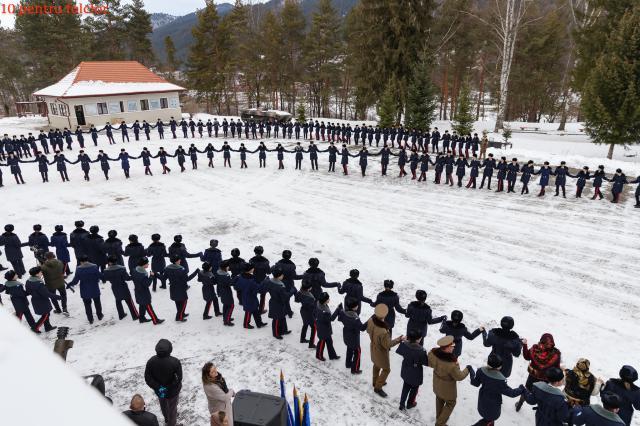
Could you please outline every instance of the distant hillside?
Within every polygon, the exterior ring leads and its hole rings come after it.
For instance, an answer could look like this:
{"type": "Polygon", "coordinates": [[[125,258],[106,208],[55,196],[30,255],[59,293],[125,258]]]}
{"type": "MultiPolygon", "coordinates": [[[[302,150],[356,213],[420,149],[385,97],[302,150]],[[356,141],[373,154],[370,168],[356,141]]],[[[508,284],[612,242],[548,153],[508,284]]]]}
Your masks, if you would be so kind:
{"type": "Polygon", "coordinates": [[[150,15],[152,27],[154,30],[160,27],[168,24],[175,20],[177,17],[173,15],[162,13],[151,13],[151,17],[150,15]]]}
{"type": "MultiPolygon", "coordinates": [[[[171,36],[175,45],[178,58],[184,61],[187,56],[189,48],[193,41],[191,30],[197,21],[196,11],[183,16],[178,17],[161,26],[155,27],[151,37],[152,45],[156,56],[160,61],[164,61],[166,57],[164,45],[164,40],[166,36],[171,36]]],[[[254,5],[255,12],[259,15],[267,10],[279,10],[282,6],[282,0],[270,0],[264,3],[259,3],[254,5]]],[[[333,5],[341,16],[345,16],[357,2],[359,0],[333,0],[333,5]]],[[[301,0],[301,7],[305,16],[308,17],[317,9],[318,0],[301,0]]],[[[223,16],[230,12],[233,7],[231,3],[222,3],[216,5],[219,15],[223,16]]]]}

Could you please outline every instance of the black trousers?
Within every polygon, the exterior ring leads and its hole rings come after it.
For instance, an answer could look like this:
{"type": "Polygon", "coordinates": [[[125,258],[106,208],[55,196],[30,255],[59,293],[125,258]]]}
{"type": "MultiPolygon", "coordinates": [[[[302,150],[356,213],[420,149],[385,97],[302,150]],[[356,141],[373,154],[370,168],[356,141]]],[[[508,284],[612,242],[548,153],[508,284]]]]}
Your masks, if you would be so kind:
{"type": "MultiPolygon", "coordinates": [[[[61,298],[60,300],[62,308],[62,311],[67,312],[67,296],[66,289],[63,287],[50,291],[55,294],[56,291],[60,294],[61,298]]],[[[59,312],[61,310],[57,299],[51,299],[51,300],[55,310],[59,312]]]]}
{"type": "Polygon", "coordinates": [[[24,316],[27,322],[32,329],[35,329],[36,323],[30,310],[26,309],[25,311],[21,312],[16,312],[16,315],[21,322],[23,316],[24,316]]]}
{"type": "Polygon", "coordinates": [[[92,309],[92,301],[95,307],[96,315],[100,320],[103,316],[101,303],[100,296],[95,298],[83,298],[83,302],[85,307],[85,311],[88,321],[92,323],[94,319],[92,309]]]}
{"type": "Polygon", "coordinates": [[[251,312],[245,311],[243,326],[247,329],[251,322],[251,317],[252,315],[254,319],[257,326],[262,326],[263,324],[262,318],[260,313],[259,311],[251,312]]]}
{"type": "Polygon", "coordinates": [[[233,321],[232,315],[234,307],[234,306],[233,302],[232,304],[223,304],[223,320],[224,324],[231,324],[232,319],[233,321]]]}
{"type": "Polygon", "coordinates": [[[205,308],[203,314],[203,316],[209,316],[210,309],[212,304],[213,304],[214,310],[214,314],[217,316],[221,314],[219,306],[219,302],[217,297],[215,295],[212,300],[208,301],[205,301],[205,308]]]}
{"type": "Polygon", "coordinates": [[[150,313],[149,314],[154,325],[158,323],[158,319],[156,314],[151,304],[144,305],[140,304],[139,305],[139,320],[141,321],[145,319],[146,319],[146,313],[150,313]]]}
{"type": "Polygon", "coordinates": [[[175,319],[178,321],[182,321],[185,317],[186,306],[189,299],[185,299],[187,300],[175,301],[176,309],[176,315],[175,319]]]}
{"type": "Polygon", "coordinates": [[[272,333],[274,337],[282,336],[287,330],[288,329],[287,325],[286,316],[285,318],[273,319],[272,320],[272,333]]]}
{"type": "Polygon", "coordinates": [[[484,186],[485,180],[486,178],[488,182],[488,188],[490,191],[491,187],[491,182],[492,176],[483,175],[483,176],[481,183],[480,188],[481,190],[484,186]]]}
{"type": "Polygon", "coordinates": [[[161,284],[160,288],[166,288],[166,280],[163,276],[162,271],[153,271],[154,273],[152,280],[152,290],[156,292],[157,286],[157,281],[160,280],[161,284]]]}
{"type": "Polygon", "coordinates": [[[127,304],[129,310],[133,321],[138,320],[139,314],[132,299],[128,298],[129,299],[121,300],[116,300],[116,307],[118,314],[120,320],[124,318],[126,314],[122,305],[123,301],[127,304]]]}
{"type": "Polygon", "coordinates": [[[301,342],[305,340],[306,340],[307,329],[310,329],[309,346],[310,347],[314,347],[316,335],[316,327],[314,322],[304,322],[303,320],[303,326],[302,326],[300,338],[301,342]]]}
{"type": "Polygon", "coordinates": [[[335,172],[335,164],[336,162],[334,161],[329,163],[329,171],[335,172]]]}
{"type": "Polygon", "coordinates": [[[326,345],[328,353],[330,359],[338,358],[334,348],[332,338],[331,336],[324,339],[319,339],[316,351],[316,358],[323,360],[324,358],[324,349],[326,345]]]}
{"type": "Polygon", "coordinates": [[[416,402],[416,398],[419,390],[419,386],[414,387],[404,382],[403,387],[401,392],[400,405],[401,407],[405,407],[407,403],[413,406],[416,402]]]}
{"type": "Polygon", "coordinates": [[[16,274],[20,277],[26,273],[24,265],[22,259],[16,259],[14,260],[9,260],[12,266],[12,268],[16,274]]]}
{"type": "Polygon", "coordinates": [[[179,393],[173,397],[169,398],[159,398],[160,408],[165,420],[165,424],[168,426],[176,426],[177,418],[177,407],[179,400],[179,393]]]}
{"type": "Polygon", "coordinates": [[[360,370],[361,351],[361,347],[360,346],[356,347],[347,347],[346,352],[346,357],[345,364],[346,368],[350,368],[352,372],[356,372],[360,370]]]}

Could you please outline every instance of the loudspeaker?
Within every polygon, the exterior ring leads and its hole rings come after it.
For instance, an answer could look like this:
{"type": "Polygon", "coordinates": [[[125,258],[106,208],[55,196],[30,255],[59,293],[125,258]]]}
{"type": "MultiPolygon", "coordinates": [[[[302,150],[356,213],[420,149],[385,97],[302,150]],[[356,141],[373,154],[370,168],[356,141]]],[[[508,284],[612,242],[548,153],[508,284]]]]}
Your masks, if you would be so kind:
{"type": "Polygon", "coordinates": [[[287,414],[285,400],[276,396],[243,390],[236,393],[233,403],[233,408],[234,426],[286,426],[287,422],[287,414]]]}

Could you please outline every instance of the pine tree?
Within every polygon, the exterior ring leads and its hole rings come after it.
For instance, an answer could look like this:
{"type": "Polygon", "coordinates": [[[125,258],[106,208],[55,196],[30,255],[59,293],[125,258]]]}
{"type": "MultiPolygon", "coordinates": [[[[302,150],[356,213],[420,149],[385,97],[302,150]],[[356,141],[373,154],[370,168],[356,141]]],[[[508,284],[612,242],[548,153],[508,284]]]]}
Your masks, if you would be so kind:
{"type": "Polygon", "coordinates": [[[281,48],[284,52],[283,65],[283,81],[285,94],[287,95],[287,107],[290,112],[295,111],[295,107],[297,95],[296,88],[296,83],[300,81],[302,75],[304,38],[304,33],[306,26],[306,22],[299,3],[295,0],[284,0],[284,4],[280,14],[280,25],[282,29],[282,44],[281,48]]]}
{"type": "Polygon", "coordinates": [[[143,0],[133,0],[131,4],[125,7],[126,21],[124,25],[124,29],[127,38],[128,56],[130,59],[135,60],[147,66],[151,65],[154,57],[151,42],[149,35],[153,32],[150,15],[144,8],[143,0]]]}
{"type": "Polygon", "coordinates": [[[595,144],[609,144],[608,159],[612,158],[615,145],[636,144],[640,142],[640,76],[640,5],[624,13],[617,27],[608,37],[602,53],[596,62],[586,81],[582,98],[582,108],[585,118],[585,130],[595,144]]]}
{"type": "Polygon", "coordinates": [[[393,81],[389,81],[377,105],[377,111],[379,118],[378,125],[382,128],[388,128],[394,126],[396,122],[397,109],[397,101],[396,97],[397,89],[393,81]]]}
{"type": "MultiPolygon", "coordinates": [[[[28,80],[27,84],[31,89],[42,88],[57,81],[74,68],[80,61],[85,59],[87,41],[81,25],[81,21],[79,15],[64,13],[63,14],[35,15],[17,15],[15,23],[16,36],[21,40],[24,57],[23,78],[28,80]]],[[[51,6],[51,0],[25,0],[21,3],[25,6],[51,6]]],[[[57,4],[61,6],[74,5],[74,0],[60,0],[57,4]]],[[[3,46],[3,54],[8,53],[3,46]]]]}
{"type": "Polygon", "coordinates": [[[282,78],[283,57],[282,44],[282,30],[277,16],[269,9],[263,17],[260,24],[259,31],[261,38],[262,53],[261,64],[265,72],[265,80],[264,78],[265,91],[269,93],[270,102],[272,107],[282,109],[284,108],[281,90],[283,86],[281,82],[282,78]]]}
{"type": "Polygon", "coordinates": [[[474,117],[472,110],[471,97],[468,82],[465,82],[460,92],[455,118],[452,124],[452,128],[460,135],[465,135],[469,134],[473,131],[474,117]]]}
{"type": "Polygon", "coordinates": [[[97,7],[104,6],[108,6],[109,13],[90,15],[84,19],[83,24],[86,33],[90,35],[89,48],[90,58],[96,60],[121,60],[125,58],[127,40],[126,23],[126,14],[125,9],[122,5],[120,0],[90,0],[89,3],[97,7]]]}
{"type": "Polygon", "coordinates": [[[431,65],[424,54],[421,60],[414,72],[408,88],[405,117],[405,127],[424,131],[430,128],[434,116],[434,112],[437,106],[437,89],[433,84],[431,78],[431,65]]]}
{"type": "Polygon", "coordinates": [[[166,67],[168,71],[174,71],[178,70],[182,62],[177,58],[176,53],[176,49],[173,40],[170,36],[166,36],[164,40],[165,49],[166,53],[166,67]]]}
{"type": "Polygon", "coordinates": [[[333,8],[331,0],[320,0],[317,7],[317,11],[313,13],[311,20],[311,27],[306,39],[305,59],[306,65],[305,79],[309,85],[314,112],[320,116],[330,116],[329,100],[332,92],[339,83],[340,65],[339,55],[341,48],[340,32],[335,29],[340,26],[340,20],[335,9],[333,8]]]}
{"type": "Polygon", "coordinates": [[[226,50],[228,43],[226,29],[220,25],[216,7],[212,0],[207,0],[205,8],[199,11],[197,15],[198,19],[197,23],[192,29],[194,42],[190,49],[187,65],[187,75],[191,88],[197,91],[197,99],[205,102],[207,112],[211,112],[214,105],[218,104],[225,80],[224,75],[228,62],[228,54],[226,50]]]}
{"type": "Polygon", "coordinates": [[[296,120],[299,122],[305,122],[306,120],[306,109],[303,103],[299,103],[297,109],[297,113],[296,120]]]}

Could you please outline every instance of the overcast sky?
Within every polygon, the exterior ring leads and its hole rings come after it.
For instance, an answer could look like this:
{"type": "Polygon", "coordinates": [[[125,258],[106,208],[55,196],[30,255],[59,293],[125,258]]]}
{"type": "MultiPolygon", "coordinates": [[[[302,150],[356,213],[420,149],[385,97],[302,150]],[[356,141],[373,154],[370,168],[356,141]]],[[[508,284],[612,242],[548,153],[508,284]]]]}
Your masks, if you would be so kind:
{"type": "MultiPolygon", "coordinates": [[[[200,8],[203,8],[205,4],[205,0],[145,0],[145,9],[152,13],[165,13],[180,16],[188,14],[200,8]]],[[[0,14],[0,24],[4,27],[13,27],[14,23],[14,16],[6,14],[0,14]]],[[[233,4],[235,0],[213,0],[217,3],[229,3],[233,4]]],[[[6,5],[11,4],[9,3],[19,4],[19,0],[9,1],[0,0],[6,5]]],[[[244,3],[256,3],[263,2],[266,0],[248,0],[244,3]]],[[[76,3],[81,3],[86,4],[88,1],[77,0],[76,3]]],[[[126,0],[121,3],[126,4],[130,2],[126,0]]]]}

